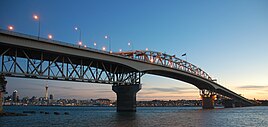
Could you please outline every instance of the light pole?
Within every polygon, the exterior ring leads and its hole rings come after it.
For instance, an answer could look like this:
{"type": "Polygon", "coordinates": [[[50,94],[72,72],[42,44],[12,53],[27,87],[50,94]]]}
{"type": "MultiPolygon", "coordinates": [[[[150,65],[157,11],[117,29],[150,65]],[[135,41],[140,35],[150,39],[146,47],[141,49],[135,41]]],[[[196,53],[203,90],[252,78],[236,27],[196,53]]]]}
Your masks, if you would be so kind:
{"type": "Polygon", "coordinates": [[[79,27],[75,27],[75,30],[78,31],[79,31],[79,42],[81,42],[81,29],[79,27]]]}
{"type": "Polygon", "coordinates": [[[34,14],[33,17],[37,22],[38,20],[38,41],[40,37],[40,17],[34,14]]]}
{"type": "Polygon", "coordinates": [[[79,39],[78,43],[79,47],[82,46],[81,35],[82,32],[80,28],[79,27],[75,27],[75,30],[78,31],[79,31],[79,39]]]}
{"type": "Polygon", "coordinates": [[[95,41],[93,44],[95,48],[96,50],[97,48],[97,43],[95,41]]]}
{"type": "Polygon", "coordinates": [[[128,43],[128,45],[131,51],[133,51],[133,42],[132,44],[130,40],[128,43]]]}
{"type": "Polygon", "coordinates": [[[107,35],[103,37],[106,39],[108,39],[109,45],[109,52],[111,53],[112,52],[111,48],[112,50],[111,43],[111,37],[107,35]]]}
{"type": "Polygon", "coordinates": [[[82,42],[80,40],[78,43],[79,47],[82,46],[82,42]]]}

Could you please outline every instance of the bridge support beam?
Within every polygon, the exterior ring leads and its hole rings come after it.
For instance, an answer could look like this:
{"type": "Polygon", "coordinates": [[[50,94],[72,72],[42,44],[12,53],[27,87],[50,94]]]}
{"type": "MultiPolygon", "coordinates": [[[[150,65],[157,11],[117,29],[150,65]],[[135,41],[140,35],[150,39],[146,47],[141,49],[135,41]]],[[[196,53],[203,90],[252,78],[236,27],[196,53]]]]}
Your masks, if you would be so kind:
{"type": "Polygon", "coordinates": [[[3,113],[3,100],[4,94],[6,91],[6,87],[7,81],[5,81],[5,79],[4,75],[1,74],[0,77],[0,113],[3,113]]]}
{"type": "Polygon", "coordinates": [[[215,94],[209,91],[205,90],[200,90],[200,95],[202,99],[202,108],[205,109],[214,109],[215,94]]]}
{"type": "Polygon", "coordinates": [[[117,95],[117,112],[136,112],[136,93],[141,89],[141,85],[139,84],[135,85],[114,85],[112,88],[112,89],[117,95]]]}
{"type": "Polygon", "coordinates": [[[223,100],[223,103],[222,101],[224,108],[234,108],[235,106],[234,100],[228,99],[224,99],[226,100],[223,100]]]}

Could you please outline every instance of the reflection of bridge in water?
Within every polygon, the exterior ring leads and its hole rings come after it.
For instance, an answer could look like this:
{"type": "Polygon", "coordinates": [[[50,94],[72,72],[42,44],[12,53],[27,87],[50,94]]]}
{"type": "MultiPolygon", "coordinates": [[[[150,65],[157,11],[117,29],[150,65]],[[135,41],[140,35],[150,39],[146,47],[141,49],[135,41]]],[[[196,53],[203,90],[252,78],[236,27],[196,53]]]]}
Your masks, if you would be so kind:
{"type": "Polygon", "coordinates": [[[145,74],[151,74],[158,75],[175,79],[189,83],[200,89],[200,94],[203,101],[203,108],[214,108],[214,101],[215,97],[225,98],[224,105],[226,107],[241,106],[249,106],[255,104],[247,99],[224,87],[213,81],[211,77],[206,72],[194,65],[188,62],[167,54],[159,52],[145,51],[135,51],[111,53],[94,49],[86,48],[71,44],[36,37],[2,30],[0,32],[1,73],[6,76],[17,77],[57,80],[82,82],[97,83],[113,84],[112,89],[117,95],[117,111],[136,111],[136,94],[141,88],[141,77],[145,74]]]}

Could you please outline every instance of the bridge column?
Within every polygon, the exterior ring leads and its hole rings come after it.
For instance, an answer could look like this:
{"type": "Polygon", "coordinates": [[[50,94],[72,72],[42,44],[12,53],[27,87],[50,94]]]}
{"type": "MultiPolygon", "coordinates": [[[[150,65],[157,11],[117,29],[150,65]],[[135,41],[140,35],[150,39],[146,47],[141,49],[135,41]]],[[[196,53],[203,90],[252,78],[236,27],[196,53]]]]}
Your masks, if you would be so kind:
{"type": "Polygon", "coordinates": [[[0,113],[3,113],[3,100],[4,94],[6,91],[6,87],[7,81],[5,81],[5,79],[4,75],[1,74],[0,77],[0,113]]]}
{"type": "Polygon", "coordinates": [[[141,85],[140,84],[136,84],[134,85],[114,85],[112,88],[112,89],[117,95],[117,112],[136,112],[136,93],[141,89],[141,85]]]}
{"type": "Polygon", "coordinates": [[[200,90],[200,95],[202,99],[202,108],[205,109],[213,109],[214,108],[215,94],[209,91],[205,90],[200,90]]]}

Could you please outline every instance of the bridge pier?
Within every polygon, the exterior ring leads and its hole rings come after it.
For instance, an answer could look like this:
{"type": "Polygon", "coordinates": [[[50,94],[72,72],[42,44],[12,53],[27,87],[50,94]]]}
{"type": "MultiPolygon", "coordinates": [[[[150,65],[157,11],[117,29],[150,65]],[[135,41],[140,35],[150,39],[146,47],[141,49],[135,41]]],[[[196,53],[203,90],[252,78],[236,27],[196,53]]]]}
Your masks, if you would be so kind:
{"type": "Polygon", "coordinates": [[[205,90],[200,90],[200,95],[202,99],[202,108],[205,109],[214,109],[215,94],[209,91],[205,90]]]}
{"type": "Polygon", "coordinates": [[[0,77],[0,113],[3,113],[3,100],[4,94],[6,91],[6,87],[7,81],[5,81],[5,79],[4,75],[1,74],[0,77]]]}
{"type": "Polygon", "coordinates": [[[136,93],[141,89],[141,85],[140,84],[136,84],[134,85],[114,85],[112,88],[112,89],[117,95],[117,112],[136,112],[136,93]]]}

